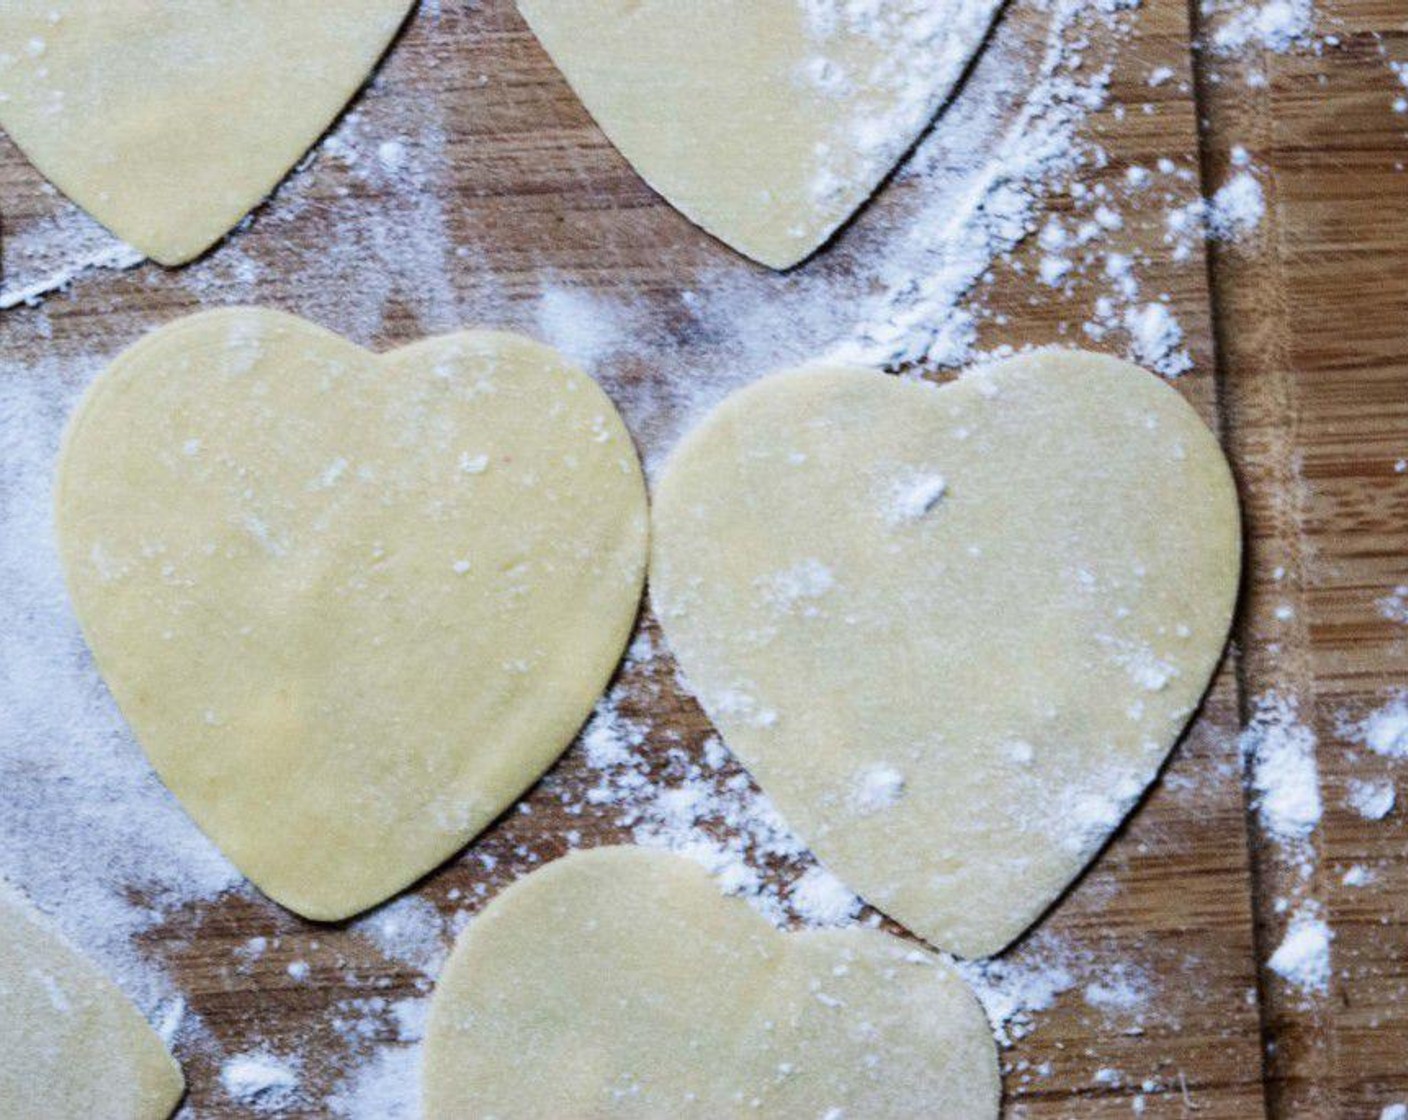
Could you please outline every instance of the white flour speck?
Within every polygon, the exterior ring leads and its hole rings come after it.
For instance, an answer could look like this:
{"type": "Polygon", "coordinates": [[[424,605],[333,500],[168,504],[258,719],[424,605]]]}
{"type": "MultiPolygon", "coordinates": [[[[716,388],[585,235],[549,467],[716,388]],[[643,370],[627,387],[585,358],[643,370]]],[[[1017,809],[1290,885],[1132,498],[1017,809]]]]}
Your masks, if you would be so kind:
{"type": "Polygon", "coordinates": [[[241,1105],[261,1114],[272,1114],[286,1111],[295,1102],[298,1094],[299,1080],[296,1065],[287,1060],[263,1052],[237,1055],[231,1058],[222,1065],[220,1073],[221,1084],[228,1096],[241,1105]]]}
{"type": "Polygon", "coordinates": [[[1231,15],[1213,34],[1213,47],[1221,53],[1237,53],[1253,46],[1279,53],[1284,53],[1307,40],[1312,30],[1313,10],[1311,0],[1268,0],[1263,4],[1247,3],[1243,0],[1204,0],[1204,13],[1227,12],[1231,15]]]}
{"type": "Polygon", "coordinates": [[[838,879],[822,867],[814,866],[806,871],[793,886],[789,901],[803,921],[812,926],[835,926],[848,924],[861,908],[861,901],[838,879]]]}
{"type": "Polygon", "coordinates": [[[1305,994],[1322,994],[1327,991],[1330,974],[1330,947],[1333,935],[1324,920],[1307,907],[1297,911],[1292,918],[1282,941],[1267,963],[1267,967],[1281,977],[1294,988],[1305,994]]]}
{"type": "Polygon", "coordinates": [[[1176,376],[1192,368],[1192,359],[1182,347],[1184,334],[1169,308],[1164,303],[1152,302],[1139,307],[1132,307],[1125,312],[1124,325],[1130,336],[1135,358],[1144,365],[1166,376],[1176,376]]]}
{"type": "Polygon", "coordinates": [[[1362,864],[1355,864],[1348,868],[1343,875],[1341,881],[1345,886],[1356,888],[1367,885],[1372,882],[1374,877],[1372,872],[1362,864]]]}
{"type": "Polygon", "coordinates": [[[1304,841],[1320,823],[1322,808],[1316,756],[1316,739],[1313,731],[1299,720],[1295,702],[1272,692],[1259,700],[1252,720],[1242,734],[1241,749],[1250,766],[1250,783],[1256,795],[1256,806],[1262,825],[1273,838],[1285,842],[1304,841]]]}
{"type": "Polygon", "coordinates": [[[1242,171],[1233,176],[1216,191],[1208,208],[1208,225],[1210,235],[1221,240],[1234,241],[1244,237],[1260,224],[1265,214],[1265,201],[1261,185],[1250,172],[1242,171]]]}
{"type": "Polygon", "coordinates": [[[1362,744],[1377,754],[1390,759],[1408,759],[1408,692],[1395,696],[1386,703],[1362,719],[1356,721],[1342,715],[1339,726],[1340,732],[1352,741],[1362,744]]]}
{"type": "Polygon", "coordinates": [[[391,902],[352,923],[352,928],[375,945],[382,954],[388,958],[408,965],[428,975],[436,975],[448,949],[449,935],[439,910],[429,901],[414,895],[406,895],[391,902]]]}
{"type": "Polygon", "coordinates": [[[904,794],[906,782],[903,774],[892,766],[880,764],[865,768],[857,776],[851,799],[857,810],[864,814],[875,813],[897,805],[904,794]]]}
{"type": "Polygon", "coordinates": [[[1370,781],[1359,779],[1352,779],[1347,783],[1346,794],[1348,803],[1360,816],[1367,820],[1382,820],[1392,811],[1396,800],[1396,793],[1393,783],[1389,781],[1370,781]]]}
{"type": "Polygon", "coordinates": [[[1408,625],[1408,585],[1401,585],[1394,588],[1393,592],[1379,599],[1376,604],[1381,616],[1387,620],[1408,625]]]}
{"type": "Polygon", "coordinates": [[[920,473],[897,481],[894,485],[892,496],[888,511],[889,519],[894,522],[904,522],[917,520],[935,508],[946,494],[948,487],[945,477],[936,473],[920,473]]]}

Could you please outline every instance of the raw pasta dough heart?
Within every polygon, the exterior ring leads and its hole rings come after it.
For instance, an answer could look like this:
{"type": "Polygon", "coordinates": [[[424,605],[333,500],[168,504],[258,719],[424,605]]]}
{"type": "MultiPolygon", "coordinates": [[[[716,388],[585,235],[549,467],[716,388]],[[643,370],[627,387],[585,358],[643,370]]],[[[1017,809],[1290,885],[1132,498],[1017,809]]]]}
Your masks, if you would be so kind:
{"type": "Polygon", "coordinates": [[[101,1117],[105,1120],[166,1120],[184,1093],[181,1071],[140,1013],[99,969],[70,946],[17,894],[0,882],[0,1120],[60,1120],[101,1117]]]}
{"type": "Polygon", "coordinates": [[[970,957],[999,951],[1038,917],[1090,860],[1154,776],[1198,702],[1220,657],[1234,604],[1240,564],[1238,509],[1231,475],[1214,437],[1175,391],[1136,367],[1102,356],[1047,350],[982,370],[942,388],[853,369],[810,369],[770,377],[729,398],[679,447],[660,480],[654,511],[653,601],[680,664],[727,742],[818,856],[871,903],[938,946],[970,957]]]}
{"type": "Polygon", "coordinates": [[[152,334],[121,356],[92,387],[70,425],[58,475],[57,510],[63,560],[80,622],[113,694],[159,774],[205,831],[258,886],[279,902],[313,919],[337,919],[368,908],[434,867],[486,826],[555,760],[589,712],[619,658],[637,612],[646,552],[645,488],[631,440],[605,393],[551,350],[516,336],[479,331],[436,338],[378,357],[297,318],[242,308],[193,316],[152,334]]]}
{"type": "Polygon", "coordinates": [[[520,11],[603,131],[649,184],[691,220],[744,254],[774,268],[788,268],[812,254],[869,197],[932,119],[983,42],[1001,0],[546,0],[519,0],[520,11]]]}
{"type": "Polygon", "coordinates": [[[270,0],[7,0],[0,8],[0,124],[36,167],[67,195],[124,240],[165,265],[191,260],[224,234],[270,191],[340,112],[390,42],[410,7],[410,0],[327,0],[318,4],[270,0]]]}
{"type": "Polygon", "coordinates": [[[981,1007],[954,971],[939,959],[887,934],[858,928],[789,934],[778,931],[740,901],[724,898],[702,868],[681,857],[641,849],[609,848],[569,855],[515,884],[476,918],[458,943],[436,990],[428,1027],[424,1087],[426,1120],[600,1117],[863,1117],[869,1120],[980,1120],[997,1117],[999,1090],[995,1043],[981,1007]]]}

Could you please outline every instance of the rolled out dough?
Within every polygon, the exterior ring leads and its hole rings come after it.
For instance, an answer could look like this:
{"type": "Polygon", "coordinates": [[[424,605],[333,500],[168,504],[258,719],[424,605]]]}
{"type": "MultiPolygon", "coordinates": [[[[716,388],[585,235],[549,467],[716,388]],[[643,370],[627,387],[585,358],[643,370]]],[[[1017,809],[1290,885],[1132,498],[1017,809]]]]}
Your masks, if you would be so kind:
{"type": "Polygon", "coordinates": [[[648,183],[686,216],[733,248],[773,268],[788,268],[812,254],[869,197],[930,122],[983,42],[1001,0],[686,0],[518,0],[523,15],[603,131],[648,183]]]}
{"type": "Polygon", "coordinates": [[[34,909],[9,887],[0,882],[0,1120],[167,1120],[185,1091],[180,1068],[141,1014],[97,967],[65,942],[34,909]]]}
{"type": "Polygon", "coordinates": [[[388,45],[411,6],[410,0],[238,0],[6,0],[0,7],[0,125],[46,177],[116,235],[163,264],[174,265],[192,259],[227,232],[270,191],[341,111],[388,45]]]}
{"type": "Polygon", "coordinates": [[[78,615],[103,676],[157,771],[206,833],[267,895],[310,918],[336,920],[374,905],[442,862],[487,825],[555,760],[590,711],[620,656],[638,609],[646,552],[646,498],[635,449],[612,404],[596,384],[550,349],[513,335],[473,332],[434,338],[379,357],[299,319],[269,311],[240,309],[194,315],[154,333],[123,354],[93,385],[70,424],[58,470],[57,517],[63,562],[78,615]]]}
{"type": "Polygon", "coordinates": [[[1105,356],[1049,350],[1010,359],[940,388],[857,369],[816,368],[768,377],[725,400],[677,449],[660,479],[653,514],[652,598],[669,643],[722,736],[822,861],[874,905],[938,947],[966,956],[989,955],[1011,942],[1053,902],[1100,848],[1151,781],[1194,710],[1220,658],[1234,606],[1240,565],[1239,515],[1233,479],[1215,438],[1175,390],[1138,368],[1105,356]]]}
{"type": "Polygon", "coordinates": [[[890,935],[859,928],[790,934],[779,932],[741,902],[724,898],[702,868],[681,857],[634,848],[609,848],[567,856],[511,886],[463,933],[435,993],[428,1029],[424,1072],[425,1120],[577,1118],[863,1117],[867,1120],[982,1120],[997,1117],[999,1089],[995,1044],[983,1011],[957,974],[940,959],[890,935]]]}

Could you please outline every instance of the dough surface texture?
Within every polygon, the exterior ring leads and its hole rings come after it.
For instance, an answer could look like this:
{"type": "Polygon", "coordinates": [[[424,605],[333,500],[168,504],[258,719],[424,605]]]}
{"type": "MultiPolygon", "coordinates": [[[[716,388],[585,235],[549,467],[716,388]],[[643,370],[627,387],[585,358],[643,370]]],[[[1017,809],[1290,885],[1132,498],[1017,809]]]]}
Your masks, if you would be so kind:
{"type": "Polygon", "coordinates": [[[0,7],[0,125],[47,179],[119,237],[162,264],[182,264],[213,244],[268,194],[335,118],[386,49],[411,6],[409,0],[239,0],[6,0],[0,7]]]}
{"type": "Polygon", "coordinates": [[[856,369],[814,368],[767,377],[727,399],[677,449],[661,476],[653,512],[652,601],[681,667],[726,741],[817,856],[870,903],[940,949],[971,958],[998,952],[1031,925],[1091,860],[1151,782],[1192,714],[1221,658],[1241,571],[1239,511],[1232,476],[1214,436],[1175,390],[1135,366],[1099,355],[1047,349],[986,367],[942,388],[856,369]]]}
{"type": "Polygon", "coordinates": [[[425,1047],[425,1120],[576,1118],[715,1118],[748,1115],[806,1120],[841,1115],[872,1120],[996,1120],[1000,1091],[995,1044],[983,1011],[956,972],[941,959],[893,936],[863,928],[783,934],[737,899],[726,899],[701,867],[682,857],[636,848],[607,848],[571,854],[513,885],[472,922],[452,954],[434,997],[425,1047]]]}
{"type": "Polygon", "coordinates": [[[775,269],[790,267],[809,256],[871,195],[932,120],[979,50],[1000,4],[997,0],[580,0],[519,0],[520,10],[578,96],[614,145],[650,185],[685,216],[740,252],[775,269]]]}
{"type": "Polygon", "coordinates": [[[128,999],[93,963],[70,946],[29,903],[0,881],[0,1120],[167,1120],[185,1092],[181,1071],[155,1032],[128,999]]]}
{"type": "Polygon", "coordinates": [[[483,829],[555,760],[587,717],[622,653],[637,613],[646,557],[646,497],[636,452],[613,405],[596,383],[548,348],[508,333],[472,332],[432,338],[379,357],[294,316],[239,308],[191,316],[143,338],[94,382],[69,425],[56,482],[61,556],[78,616],[102,674],[152,764],[197,823],[253,882],[278,902],[312,919],[337,920],[371,907],[435,867],[483,829]]]}

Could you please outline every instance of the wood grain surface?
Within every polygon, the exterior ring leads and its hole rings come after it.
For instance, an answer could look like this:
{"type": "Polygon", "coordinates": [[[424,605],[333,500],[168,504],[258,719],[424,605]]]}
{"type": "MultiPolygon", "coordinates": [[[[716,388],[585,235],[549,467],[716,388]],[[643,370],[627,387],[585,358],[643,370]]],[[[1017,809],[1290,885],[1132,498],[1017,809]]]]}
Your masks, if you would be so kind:
{"type": "Polygon", "coordinates": [[[1385,1105],[1408,1100],[1408,827],[1401,807],[1383,821],[1366,821],[1345,802],[1349,781],[1395,777],[1392,765],[1349,742],[1342,725],[1383,704],[1408,684],[1408,626],[1385,615],[1379,603],[1408,580],[1408,474],[1396,468],[1408,453],[1408,364],[1403,357],[1408,310],[1407,120],[1392,104],[1404,92],[1386,63],[1408,59],[1408,7],[1390,2],[1325,4],[1320,14],[1323,33],[1339,38],[1320,54],[1266,55],[1242,61],[1205,57],[1200,65],[1208,175],[1221,182],[1232,143],[1242,143],[1265,173],[1269,217],[1252,245],[1216,249],[1213,261],[1218,348],[1229,447],[1238,468],[1252,538],[1240,639],[1243,707],[1272,691],[1294,699],[1316,735],[1325,817],[1315,839],[1318,855],[1313,881],[1306,885],[1270,844],[1253,851],[1257,954],[1265,960],[1285,931],[1278,901],[1302,892],[1320,903],[1335,934],[1329,998],[1305,1003],[1268,976],[1259,990],[1270,1115],[1377,1118],[1385,1105]],[[1355,864],[1372,870],[1368,886],[1347,886],[1343,874],[1355,864]]]}
{"type": "MultiPolygon", "coordinates": [[[[1408,577],[1408,476],[1393,469],[1408,452],[1408,363],[1402,354],[1408,300],[1407,117],[1392,112],[1396,84],[1381,51],[1408,58],[1403,4],[1343,3],[1341,48],[1254,60],[1269,81],[1251,88],[1241,62],[1193,52],[1189,7],[1180,0],[1146,0],[1125,39],[1091,43],[1087,65],[1113,64],[1109,102],[1088,123],[1109,159],[1082,172],[1082,186],[1119,185],[1129,167],[1169,158],[1191,175],[1168,178],[1162,206],[1127,211],[1121,244],[1140,256],[1148,290],[1167,294],[1195,365],[1177,384],[1223,435],[1240,474],[1251,546],[1245,602],[1233,648],[1204,706],[1159,782],[1082,880],[1011,955],[1013,967],[1059,952],[1085,982],[1132,969],[1152,994],[1132,1010],[1101,1008],[1078,982],[1003,1053],[1008,1117],[1094,1117],[1154,1117],[1377,1117],[1382,1105],[1408,1097],[1408,834],[1403,814],[1369,824],[1344,807],[1344,783],[1386,768],[1336,739],[1340,712],[1365,710],[1408,681],[1408,627],[1384,619],[1374,603],[1408,577]],[[1319,734],[1326,812],[1315,879],[1306,888],[1259,837],[1242,780],[1236,735],[1256,698],[1272,689],[1298,697],[1319,734]],[[1255,243],[1175,258],[1164,241],[1166,209],[1222,181],[1231,143],[1246,144],[1260,170],[1271,210],[1255,243]],[[1336,932],[1332,995],[1306,1004],[1261,969],[1284,928],[1276,902],[1294,889],[1324,900],[1336,932]],[[1376,869],[1372,886],[1350,891],[1339,880],[1352,862],[1376,869]],[[1164,66],[1175,78],[1151,87],[1149,73],[1164,66]]],[[[699,232],[651,193],[601,136],[506,0],[417,13],[338,133],[404,138],[415,158],[433,132],[424,172],[408,190],[324,152],[214,253],[187,269],[96,272],[35,307],[0,312],[0,348],[76,385],[147,329],[205,305],[255,302],[301,313],[378,349],[475,322],[535,332],[535,302],[547,282],[650,308],[651,335],[635,355],[609,354],[608,386],[628,392],[653,378],[652,353],[715,367],[714,340],[671,310],[696,286],[729,278],[782,309],[813,278],[857,267],[876,228],[914,187],[901,176],[817,260],[784,277],[751,266],[699,232]],[[410,238],[404,230],[437,229],[434,240],[410,238]]],[[[374,1045],[397,1045],[396,1000],[428,991],[428,976],[350,929],[304,923],[248,891],[175,915],[144,944],[179,980],[191,1011],[228,1054],[263,1048],[300,1056],[303,1104],[282,1114],[319,1118],[348,1064],[374,1045]],[[252,936],[269,941],[261,957],[240,952],[252,936]],[[292,961],[309,962],[307,980],[289,976],[292,961]],[[347,1020],[366,1025],[349,1045],[347,1020]]],[[[630,841],[630,829],[611,806],[582,807],[596,777],[575,747],[529,796],[465,853],[415,887],[416,896],[448,917],[474,911],[509,881],[580,842],[630,841]]],[[[1030,243],[996,266],[980,297],[982,343],[1090,343],[1080,332],[1096,288],[1080,278],[1059,292],[1035,280],[1039,251],[1030,243]]],[[[647,707],[653,738],[696,756],[711,730],[664,655],[631,672],[623,708],[647,707]]],[[[67,209],[12,147],[0,139],[0,190],[7,236],[34,240],[67,209]]],[[[191,1088],[183,1116],[219,1118],[249,1115],[222,1091],[211,1046],[189,1045],[180,1054],[191,1088]]],[[[1038,51],[1047,16],[1042,4],[1014,0],[995,32],[993,50],[1038,51]]],[[[650,406],[630,412],[648,451],[671,434],[650,406]]],[[[1075,209],[1063,193],[1041,203],[1052,214],[1075,209]]]]}

